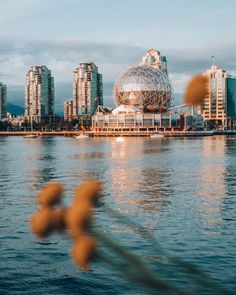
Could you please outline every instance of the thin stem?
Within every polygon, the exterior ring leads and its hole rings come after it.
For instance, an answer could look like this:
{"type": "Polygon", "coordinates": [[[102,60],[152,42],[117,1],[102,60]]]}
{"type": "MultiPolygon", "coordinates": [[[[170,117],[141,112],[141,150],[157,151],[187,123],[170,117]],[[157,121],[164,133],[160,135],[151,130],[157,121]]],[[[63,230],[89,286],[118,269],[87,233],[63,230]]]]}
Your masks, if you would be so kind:
{"type": "MultiPolygon", "coordinates": [[[[104,204],[103,205],[103,209],[104,207],[106,213],[107,213],[113,217],[117,217],[121,223],[128,225],[130,229],[134,230],[133,226],[141,236],[145,238],[148,238],[152,245],[154,250],[158,252],[163,254],[167,261],[171,262],[175,265],[179,266],[186,272],[181,274],[194,283],[199,283],[208,287],[212,288],[216,294],[220,294],[225,293],[223,294],[233,295],[233,293],[225,289],[220,286],[206,273],[193,264],[183,260],[177,257],[174,257],[166,253],[167,252],[163,249],[161,247],[153,236],[153,235],[149,233],[147,229],[141,226],[115,210],[104,204]]],[[[160,262],[158,262],[159,265],[164,265],[160,262]]]]}
{"type": "Polygon", "coordinates": [[[135,255],[126,250],[118,244],[117,244],[112,240],[100,232],[94,229],[94,233],[98,239],[104,243],[107,246],[111,248],[111,250],[116,252],[120,258],[123,258],[124,260],[128,265],[134,272],[136,282],[137,282],[146,286],[147,287],[152,288],[158,290],[162,290],[167,291],[168,289],[169,294],[187,295],[194,294],[194,293],[181,290],[160,279],[158,279],[152,271],[135,255]],[[139,270],[139,272],[136,271],[137,267],[139,270]]]}

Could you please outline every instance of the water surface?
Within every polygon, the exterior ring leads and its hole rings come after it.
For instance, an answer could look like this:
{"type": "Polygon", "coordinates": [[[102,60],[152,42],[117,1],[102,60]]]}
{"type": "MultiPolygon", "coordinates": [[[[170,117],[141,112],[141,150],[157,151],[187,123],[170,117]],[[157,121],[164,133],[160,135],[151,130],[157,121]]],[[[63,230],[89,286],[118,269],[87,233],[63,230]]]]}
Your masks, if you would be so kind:
{"type": "MultiPolygon", "coordinates": [[[[113,272],[105,268],[99,263],[95,263],[90,273],[81,273],[73,263],[69,256],[71,241],[63,236],[55,236],[45,241],[38,240],[31,234],[28,224],[29,217],[37,208],[36,196],[41,186],[49,181],[60,181],[66,186],[65,205],[70,203],[75,186],[91,178],[103,181],[105,203],[149,230],[166,250],[196,264],[208,272],[220,283],[231,290],[235,289],[235,258],[236,254],[235,245],[236,212],[235,207],[236,179],[236,140],[228,140],[223,136],[188,139],[175,139],[125,138],[125,142],[118,142],[113,138],[92,138],[79,140],[61,137],[26,139],[19,137],[0,137],[0,294],[144,294],[145,292],[128,283],[113,272]]],[[[145,240],[127,227],[102,212],[102,207],[96,211],[96,221],[104,232],[111,232],[120,242],[145,259],[154,256],[145,240]]]]}

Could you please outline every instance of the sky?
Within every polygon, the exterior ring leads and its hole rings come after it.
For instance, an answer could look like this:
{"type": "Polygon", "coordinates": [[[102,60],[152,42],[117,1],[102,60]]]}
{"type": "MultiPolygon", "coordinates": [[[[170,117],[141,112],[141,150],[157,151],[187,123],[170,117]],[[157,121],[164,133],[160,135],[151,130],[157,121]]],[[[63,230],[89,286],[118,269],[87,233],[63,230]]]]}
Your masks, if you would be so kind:
{"type": "Polygon", "coordinates": [[[81,62],[92,61],[98,66],[99,72],[103,74],[105,103],[110,104],[111,100],[113,83],[119,74],[131,66],[140,62],[141,58],[148,49],[154,48],[160,51],[162,55],[167,56],[169,73],[174,92],[180,94],[184,92],[186,84],[192,75],[209,68],[213,61],[211,55],[215,56],[215,63],[232,74],[236,74],[236,36],[235,32],[236,24],[236,0],[118,0],[0,0],[0,81],[7,84],[9,91],[8,100],[13,103],[24,105],[24,87],[26,71],[33,65],[39,65],[44,64],[50,68],[55,79],[57,109],[61,109],[64,101],[72,96],[72,89],[73,71],[81,62]]]}

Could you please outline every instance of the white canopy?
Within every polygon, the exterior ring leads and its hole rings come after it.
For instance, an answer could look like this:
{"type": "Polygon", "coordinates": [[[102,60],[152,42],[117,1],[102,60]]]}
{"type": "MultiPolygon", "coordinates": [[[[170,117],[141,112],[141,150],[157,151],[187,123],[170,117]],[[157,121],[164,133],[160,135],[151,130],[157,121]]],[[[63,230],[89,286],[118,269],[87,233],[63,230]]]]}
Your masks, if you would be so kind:
{"type": "Polygon", "coordinates": [[[127,105],[121,105],[119,106],[112,111],[112,114],[116,114],[114,115],[121,113],[135,113],[140,112],[140,109],[136,108],[138,107],[127,105]]]}

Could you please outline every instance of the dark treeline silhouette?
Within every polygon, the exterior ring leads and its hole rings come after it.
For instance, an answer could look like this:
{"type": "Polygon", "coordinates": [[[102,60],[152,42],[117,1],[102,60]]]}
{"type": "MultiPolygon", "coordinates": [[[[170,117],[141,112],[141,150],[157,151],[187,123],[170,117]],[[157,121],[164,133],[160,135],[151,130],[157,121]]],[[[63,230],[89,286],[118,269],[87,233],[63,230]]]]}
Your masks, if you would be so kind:
{"type": "Polygon", "coordinates": [[[17,123],[13,121],[7,120],[0,121],[0,131],[33,131],[31,130],[38,131],[62,131],[85,130],[83,129],[89,130],[90,126],[91,126],[91,122],[90,118],[85,118],[87,119],[82,118],[70,120],[71,121],[65,120],[64,121],[64,117],[55,115],[57,116],[55,116],[49,119],[42,119],[41,122],[35,122],[35,121],[31,123],[30,121],[24,120],[24,122],[17,123]]]}

